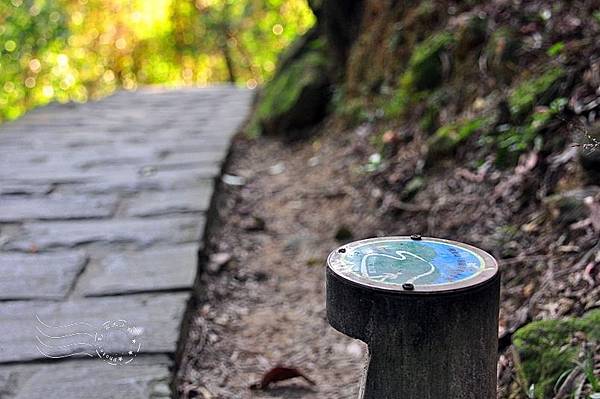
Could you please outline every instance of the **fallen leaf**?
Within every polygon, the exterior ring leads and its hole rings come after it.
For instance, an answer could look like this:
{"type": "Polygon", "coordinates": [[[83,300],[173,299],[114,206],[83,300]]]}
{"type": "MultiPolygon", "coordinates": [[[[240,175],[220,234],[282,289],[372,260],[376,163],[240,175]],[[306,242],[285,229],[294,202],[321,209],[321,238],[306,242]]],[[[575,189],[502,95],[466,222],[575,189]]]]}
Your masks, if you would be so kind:
{"type": "Polygon", "coordinates": [[[250,389],[255,389],[259,390],[268,388],[273,383],[290,379],[300,377],[307,381],[310,385],[315,385],[315,382],[308,377],[296,368],[280,366],[276,366],[265,373],[262,378],[260,382],[255,383],[250,386],[250,389]]]}

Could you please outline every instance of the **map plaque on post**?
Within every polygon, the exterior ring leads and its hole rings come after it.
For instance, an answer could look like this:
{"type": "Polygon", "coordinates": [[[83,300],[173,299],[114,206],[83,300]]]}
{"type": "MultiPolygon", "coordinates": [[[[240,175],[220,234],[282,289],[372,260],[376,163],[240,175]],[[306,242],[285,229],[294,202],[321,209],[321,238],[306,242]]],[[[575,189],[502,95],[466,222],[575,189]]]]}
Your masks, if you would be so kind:
{"type": "Polygon", "coordinates": [[[465,398],[492,399],[496,397],[497,338],[500,278],[497,262],[491,255],[473,246],[448,240],[416,236],[384,237],[352,242],[333,251],[327,259],[327,316],[330,324],[340,332],[366,342],[369,348],[369,363],[363,378],[360,397],[364,399],[420,398],[441,399],[460,399],[465,398]]]}

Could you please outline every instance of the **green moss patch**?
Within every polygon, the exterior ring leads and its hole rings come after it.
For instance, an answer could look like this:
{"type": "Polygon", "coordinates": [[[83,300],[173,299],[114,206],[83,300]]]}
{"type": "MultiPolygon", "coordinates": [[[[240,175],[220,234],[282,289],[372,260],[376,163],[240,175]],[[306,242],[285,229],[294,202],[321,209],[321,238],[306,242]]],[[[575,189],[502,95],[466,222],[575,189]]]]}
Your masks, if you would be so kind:
{"type": "Polygon", "coordinates": [[[442,32],[432,36],[417,45],[414,50],[408,63],[407,68],[400,78],[399,82],[399,86],[391,100],[385,107],[386,115],[393,118],[402,115],[410,104],[423,99],[427,97],[427,92],[433,89],[441,84],[443,79],[443,68],[440,56],[445,51],[453,44],[455,40],[453,34],[446,32],[442,32]]]}
{"type": "Polygon", "coordinates": [[[341,94],[339,90],[333,95],[332,103],[335,113],[340,117],[350,126],[356,126],[368,120],[370,115],[369,114],[367,105],[364,97],[347,98],[347,96],[342,92],[341,94]]]}
{"type": "Polygon", "coordinates": [[[539,76],[525,81],[519,84],[512,92],[508,100],[511,113],[516,117],[520,117],[530,112],[537,103],[543,100],[544,96],[549,93],[555,84],[565,76],[565,72],[563,68],[559,67],[555,67],[547,70],[539,76]]]}
{"type": "Polygon", "coordinates": [[[478,131],[479,131],[488,125],[488,119],[483,117],[470,119],[457,122],[446,125],[439,128],[428,141],[428,149],[427,156],[428,162],[434,160],[434,158],[444,156],[453,153],[458,145],[466,140],[478,131]]]}
{"type": "Polygon", "coordinates": [[[576,333],[583,333],[587,342],[598,342],[600,338],[600,309],[596,309],[579,318],[568,318],[560,320],[547,320],[533,322],[518,330],[513,337],[513,341],[520,359],[520,371],[526,380],[527,387],[533,384],[535,398],[543,399],[551,396],[554,386],[562,374],[572,369],[578,359],[580,349],[574,338],[576,333]]]}
{"type": "Polygon", "coordinates": [[[250,136],[257,136],[261,134],[286,134],[291,130],[296,130],[310,125],[321,119],[325,114],[325,108],[330,98],[330,94],[328,89],[329,83],[327,75],[327,60],[322,40],[315,40],[308,44],[302,53],[295,59],[289,62],[286,68],[280,69],[276,75],[264,88],[249,128],[250,136]]]}
{"type": "Polygon", "coordinates": [[[557,98],[552,101],[549,107],[541,107],[529,115],[522,124],[513,126],[507,125],[501,126],[494,137],[496,153],[496,163],[502,167],[514,165],[517,161],[520,154],[530,149],[538,138],[541,140],[541,132],[554,117],[562,111],[567,102],[566,98],[557,98]]]}
{"type": "Polygon", "coordinates": [[[452,34],[447,32],[442,32],[431,37],[416,46],[410,59],[407,71],[402,79],[403,86],[411,86],[417,91],[428,90],[437,87],[442,81],[442,65],[440,57],[441,53],[449,47],[454,42],[454,38],[452,34]]]}

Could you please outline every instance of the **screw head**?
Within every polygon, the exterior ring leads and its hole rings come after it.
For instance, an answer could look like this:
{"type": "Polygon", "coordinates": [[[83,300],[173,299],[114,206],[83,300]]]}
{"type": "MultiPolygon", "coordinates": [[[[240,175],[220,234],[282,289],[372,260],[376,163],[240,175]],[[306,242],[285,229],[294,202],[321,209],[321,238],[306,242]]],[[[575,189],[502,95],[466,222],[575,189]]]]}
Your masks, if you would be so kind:
{"type": "Polygon", "coordinates": [[[402,283],[402,288],[405,290],[414,290],[414,284],[410,283],[404,283],[403,285],[402,283]]]}
{"type": "Polygon", "coordinates": [[[419,234],[414,234],[409,237],[413,240],[421,240],[422,238],[423,237],[419,234]]]}
{"type": "Polygon", "coordinates": [[[345,248],[341,248],[337,251],[340,253],[345,253],[346,251],[346,249],[345,248]]]}

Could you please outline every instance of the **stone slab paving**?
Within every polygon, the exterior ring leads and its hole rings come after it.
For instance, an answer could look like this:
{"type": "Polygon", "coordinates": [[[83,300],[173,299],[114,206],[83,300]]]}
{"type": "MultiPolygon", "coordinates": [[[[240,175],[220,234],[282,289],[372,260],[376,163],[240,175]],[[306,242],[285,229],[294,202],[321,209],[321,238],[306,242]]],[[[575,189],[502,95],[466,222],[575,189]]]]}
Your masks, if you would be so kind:
{"type": "Polygon", "coordinates": [[[75,280],[86,264],[87,258],[84,251],[63,251],[58,253],[36,254],[10,253],[0,253],[0,300],[19,299],[65,299],[75,280]]]}
{"type": "Polygon", "coordinates": [[[47,364],[4,367],[0,366],[0,397],[19,399],[46,398],[51,399],[60,398],[127,399],[170,398],[170,359],[164,354],[150,357],[137,358],[136,361],[126,367],[108,367],[106,363],[99,359],[91,360],[76,360],[47,364]]]}
{"type": "Polygon", "coordinates": [[[130,216],[151,216],[162,215],[172,213],[179,213],[202,212],[207,210],[209,206],[213,187],[212,183],[207,183],[196,188],[179,190],[177,198],[173,198],[169,192],[160,191],[156,192],[144,192],[129,201],[126,210],[126,214],[130,216]]]}
{"type": "Polygon", "coordinates": [[[5,222],[17,222],[25,220],[81,219],[90,218],[108,218],[114,213],[118,201],[118,197],[113,195],[97,196],[90,198],[89,196],[77,195],[62,196],[49,196],[42,198],[32,198],[25,196],[17,196],[10,198],[0,197],[0,223],[5,222]]]}
{"type": "MultiPolygon", "coordinates": [[[[175,353],[180,326],[189,294],[178,292],[174,293],[113,296],[62,301],[12,301],[2,304],[2,322],[0,326],[0,362],[10,362],[32,360],[47,357],[60,357],[74,354],[85,357],[89,354],[96,355],[96,334],[102,331],[105,323],[121,320],[126,321],[131,328],[135,327],[140,330],[139,339],[141,353],[175,353]]],[[[106,340],[104,346],[118,354],[133,349],[130,344],[117,337],[106,340]]]]}
{"type": "MultiPolygon", "coordinates": [[[[78,221],[27,222],[22,225],[22,234],[9,240],[4,246],[5,249],[14,250],[35,251],[65,247],[70,248],[83,244],[99,242],[106,243],[131,243],[141,247],[146,247],[160,242],[173,243],[197,242],[201,237],[204,219],[203,215],[189,215],[183,216],[177,215],[163,218],[125,218],[78,221]]],[[[171,195],[179,195],[175,190],[171,195]]]]}
{"type": "Polygon", "coordinates": [[[120,92],[101,101],[77,105],[51,105],[33,111],[17,121],[0,125],[0,398],[138,398],[171,397],[170,384],[181,327],[196,276],[198,255],[214,185],[232,137],[248,113],[252,92],[228,86],[217,86],[204,89],[146,89],[135,92],[120,92]]]}
{"type": "Polygon", "coordinates": [[[99,261],[89,265],[81,278],[79,288],[84,296],[94,296],[152,291],[157,290],[172,290],[188,288],[196,276],[198,246],[194,244],[188,244],[151,249],[139,252],[126,252],[109,255],[99,261]],[[132,277],[124,279],[125,274],[132,277]]]}
{"type": "Polygon", "coordinates": [[[19,183],[12,183],[4,182],[0,187],[0,196],[5,195],[43,195],[47,194],[51,191],[52,187],[50,184],[41,184],[19,183]]]}
{"type": "Polygon", "coordinates": [[[107,174],[94,180],[94,184],[67,184],[57,187],[57,192],[63,192],[93,194],[122,193],[136,193],[144,191],[161,191],[178,190],[190,187],[196,187],[207,183],[217,172],[217,168],[209,170],[167,170],[157,171],[150,169],[141,172],[126,170],[121,173],[117,172],[107,174]]]}

